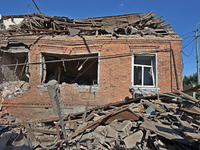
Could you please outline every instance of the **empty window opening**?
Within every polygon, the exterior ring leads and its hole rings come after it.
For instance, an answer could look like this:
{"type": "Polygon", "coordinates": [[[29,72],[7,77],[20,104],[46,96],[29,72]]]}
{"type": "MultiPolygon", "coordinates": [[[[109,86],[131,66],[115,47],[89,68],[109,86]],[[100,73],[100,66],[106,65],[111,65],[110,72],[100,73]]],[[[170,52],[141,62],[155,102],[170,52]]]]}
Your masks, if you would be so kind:
{"type": "Polygon", "coordinates": [[[19,52],[21,53],[3,53],[1,64],[1,76],[3,77],[3,81],[7,82],[8,81],[18,81],[20,80],[28,82],[29,81],[28,70],[28,65],[25,64],[21,65],[21,63],[27,63],[28,61],[28,53],[23,53],[19,52]]]}
{"type": "Polygon", "coordinates": [[[80,85],[93,85],[98,83],[98,53],[93,54],[89,54],[69,55],[53,54],[47,53],[43,53],[43,57],[42,59],[43,63],[42,80],[43,83],[47,83],[49,81],[53,79],[57,80],[59,84],[63,83],[64,82],[70,84],[76,83],[80,85]],[[54,61],[56,62],[50,62],[50,63],[47,61],[54,61]],[[62,60],[69,60],[67,61],[60,61],[62,60]],[[57,59],[58,61],[57,63],[56,61],[57,59]],[[95,58],[90,58],[93,57],[95,58]]]}
{"type": "Polygon", "coordinates": [[[156,82],[155,78],[156,80],[155,74],[156,76],[156,69],[155,64],[156,64],[155,60],[155,55],[151,54],[152,55],[134,55],[133,62],[133,73],[134,71],[133,78],[133,85],[136,86],[151,86],[155,87],[156,83],[154,82],[156,82]]]}

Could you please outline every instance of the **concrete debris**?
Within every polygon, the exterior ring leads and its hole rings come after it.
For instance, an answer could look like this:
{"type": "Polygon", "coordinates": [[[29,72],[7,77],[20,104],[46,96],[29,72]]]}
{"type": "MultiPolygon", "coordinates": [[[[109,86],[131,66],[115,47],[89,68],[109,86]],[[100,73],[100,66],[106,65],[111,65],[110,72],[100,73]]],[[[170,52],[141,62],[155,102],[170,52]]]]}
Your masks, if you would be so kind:
{"type": "Polygon", "coordinates": [[[25,128],[25,131],[24,128],[22,124],[15,121],[19,118],[14,117],[15,116],[6,112],[1,112],[1,118],[0,122],[1,126],[0,131],[1,135],[0,140],[0,149],[3,150],[14,149],[25,150],[31,150],[33,149],[33,145],[30,140],[26,137],[27,132],[25,128]],[[13,118],[13,121],[11,122],[8,120],[9,116],[12,116],[13,118]],[[2,115],[2,114],[6,114],[7,115],[2,115]]]}
{"type": "Polygon", "coordinates": [[[4,101],[4,100],[6,97],[10,99],[19,96],[17,95],[21,95],[26,91],[30,89],[30,86],[28,82],[22,81],[13,81],[11,82],[7,82],[0,84],[0,88],[2,100],[0,104],[0,110],[2,109],[2,105],[4,101]]]}
{"type": "Polygon", "coordinates": [[[47,83],[46,87],[47,85],[47,89],[49,94],[50,99],[54,112],[54,113],[58,113],[57,103],[56,102],[55,98],[57,95],[58,99],[59,106],[61,109],[61,114],[63,114],[62,109],[63,111],[63,102],[60,96],[59,86],[57,81],[55,80],[51,80],[47,83]]]}
{"type": "Polygon", "coordinates": [[[119,131],[124,132],[124,134],[129,134],[129,132],[132,127],[132,122],[129,120],[125,120],[118,126],[117,126],[116,130],[119,131]]]}
{"type": "Polygon", "coordinates": [[[106,137],[111,138],[118,138],[119,133],[115,130],[110,127],[111,126],[106,126],[105,131],[104,131],[106,134],[105,133],[106,137]]]}
{"type": "Polygon", "coordinates": [[[129,136],[128,135],[125,139],[124,137],[124,142],[128,150],[129,149],[133,149],[134,148],[141,149],[142,143],[143,133],[140,129],[139,131],[135,132],[129,136]]]}
{"type": "Polygon", "coordinates": [[[14,81],[10,82],[7,82],[3,83],[0,85],[1,89],[0,88],[1,92],[2,98],[6,98],[7,97],[9,98],[13,98],[24,93],[26,91],[30,89],[30,86],[28,82],[22,81],[14,81]]]}
{"type": "Polygon", "coordinates": [[[175,149],[179,150],[186,149],[192,150],[193,149],[199,149],[200,143],[200,118],[199,114],[200,102],[193,99],[189,99],[187,95],[183,94],[173,93],[171,97],[163,95],[156,96],[128,99],[128,100],[115,103],[111,103],[87,110],[87,112],[75,113],[63,117],[67,139],[67,143],[64,137],[63,133],[60,127],[61,125],[59,118],[54,118],[39,120],[32,120],[23,118],[19,118],[5,111],[0,112],[0,131],[1,135],[0,142],[0,149],[15,148],[23,149],[22,148],[39,150],[42,149],[89,149],[98,149],[102,150],[115,149],[151,149],[155,150],[160,149],[164,150],[169,149],[175,149]],[[83,121],[83,117],[90,118],[83,121]],[[174,98],[175,95],[178,98],[174,98]],[[99,116],[97,118],[93,116],[99,116]]]}

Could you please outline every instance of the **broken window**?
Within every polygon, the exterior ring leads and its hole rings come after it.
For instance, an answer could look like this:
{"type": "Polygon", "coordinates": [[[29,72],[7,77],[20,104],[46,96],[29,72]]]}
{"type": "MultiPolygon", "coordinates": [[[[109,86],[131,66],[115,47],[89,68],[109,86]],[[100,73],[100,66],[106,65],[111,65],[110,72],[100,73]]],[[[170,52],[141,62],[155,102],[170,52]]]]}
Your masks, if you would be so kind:
{"type": "Polygon", "coordinates": [[[133,58],[133,85],[136,86],[150,86],[155,87],[156,83],[156,66],[156,55],[152,54],[145,55],[139,54],[141,55],[134,55],[133,58]]]}
{"type": "Polygon", "coordinates": [[[53,79],[57,80],[59,84],[63,83],[64,82],[69,84],[76,83],[80,85],[93,85],[98,83],[98,53],[87,54],[69,55],[57,54],[47,53],[43,53],[42,56],[41,61],[43,62],[42,65],[42,73],[41,75],[42,79],[41,79],[43,83],[47,83],[49,81],[53,79]]]}

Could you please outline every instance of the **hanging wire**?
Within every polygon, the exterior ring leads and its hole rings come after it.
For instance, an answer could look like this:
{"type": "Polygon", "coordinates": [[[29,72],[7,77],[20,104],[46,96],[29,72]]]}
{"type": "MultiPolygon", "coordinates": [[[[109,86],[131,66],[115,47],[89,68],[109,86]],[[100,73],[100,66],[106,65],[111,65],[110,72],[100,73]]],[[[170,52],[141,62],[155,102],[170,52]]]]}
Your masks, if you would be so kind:
{"type": "MultiPolygon", "coordinates": [[[[181,37],[182,37],[186,35],[192,33],[190,32],[195,32],[195,30],[193,30],[191,31],[186,33],[180,36],[181,37]]],[[[200,27],[198,28],[197,29],[197,30],[200,29],[200,27]]]]}
{"type": "Polygon", "coordinates": [[[182,39],[185,40],[190,37],[195,37],[190,35],[194,34],[193,33],[192,31],[191,34],[184,38],[182,39]]]}
{"type": "Polygon", "coordinates": [[[194,47],[194,41],[193,44],[191,52],[189,52],[189,51],[185,46],[185,48],[189,53],[190,54],[186,54],[182,51],[185,56],[190,57],[188,56],[193,55],[195,57],[192,53],[193,53],[194,47]]]}
{"type": "Polygon", "coordinates": [[[194,38],[186,44],[182,49],[184,49],[191,43],[196,39],[194,38]]]}
{"type": "Polygon", "coordinates": [[[73,80],[70,84],[71,84],[75,81],[87,71],[97,60],[97,59],[93,61],[84,71],[73,80]]]}
{"type": "MultiPolygon", "coordinates": [[[[45,63],[54,63],[66,61],[66,62],[69,61],[82,60],[89,59],[93,59],[97,58],[102,59],[110,59],[114,58],[125,57],[132,56],[134,54],[145,54],[159,52],[169,52],[170,50],[168,47],[167,49],[153,50],[147,51],[145,52],[131,53],[116,54],[112,55],[98,56],[85,57],[77,58],[67,59],[55,60],[49,61],[45,61],[45,63]]],[[[41,62],[31,62],[33,63],[28,63],[28,65],[35,65],[43,63],[41,62]]],[[[16,66],[16,64],[6,64],[8,65],[3,65],[1,66],[6,66],[8,67],[12,66],[16,66]]],[[[27,63],[19,63],[18,66],[23,65],[27,65],[27,63]]]]}

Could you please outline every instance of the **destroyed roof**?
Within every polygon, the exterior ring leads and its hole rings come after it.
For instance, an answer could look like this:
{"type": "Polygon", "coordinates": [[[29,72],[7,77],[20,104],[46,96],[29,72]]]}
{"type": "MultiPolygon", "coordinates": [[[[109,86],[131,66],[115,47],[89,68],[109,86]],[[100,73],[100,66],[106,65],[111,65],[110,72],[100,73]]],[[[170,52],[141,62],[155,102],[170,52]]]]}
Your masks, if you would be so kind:
{"type": "Polygon", "coordinates": [[[172,37],[179,37],[173,30],[169,24],[163,23],[166,21],[159,17],[155,17],[156,15],[151,12],[148,13],[141,13],[122,15],[114,16],[100,17],[80,19],[76,20],[74,19],[70,19],[66,17],[62,17],[54,16],[54,17],[43,14],[38,13],[29,15],[5,16],[2,17],[3,20],[11,18],[14,23],[14,17],[19,18],[20,16],[23,20],[20,24],[10,25],[10,29],[2,30],[0,32],[0,36],[7,36],[30,35],[53,35],[51,36],[60,35],[66,35],[73,36],[77,35],[82,36],[86,35],[87,36],[96,36],[103,35],[120,36],[151,37],[163,37],[167,36],[172,37]]]}

